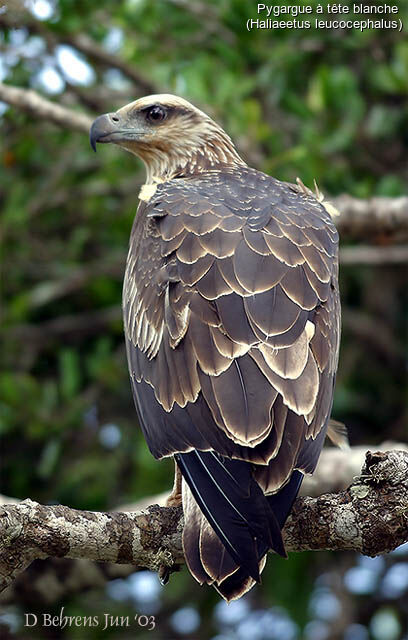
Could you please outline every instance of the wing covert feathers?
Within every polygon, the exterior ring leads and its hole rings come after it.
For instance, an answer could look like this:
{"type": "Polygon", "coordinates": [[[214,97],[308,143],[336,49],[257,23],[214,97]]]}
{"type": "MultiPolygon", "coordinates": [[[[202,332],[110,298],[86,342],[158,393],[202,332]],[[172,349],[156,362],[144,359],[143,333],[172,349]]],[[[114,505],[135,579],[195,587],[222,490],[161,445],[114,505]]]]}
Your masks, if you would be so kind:
{"type": "MultiPolygon", "coordinates": [[[[328,428],[337,363],[340,327],[337,250],[338,235],[328,212],[315,198],[298,187],[285,184],[247,167],[227,167],[159,184],[148,202],[141,202],[132,230],[123,291],[123,309],[129,368],[139,419],[149,447],[155,457],[176,455],[183,477],[183,502],[186,519],[184,545],[188,566],[198,581],[212,583],[226,600],[240,596],[258,580],[268,548],[284,554],[280,529],[294,499],[303,473],[313,472],[328,428]]],[[[341,444],[345,437],[329,425],[329,434],[341,444]]]]}

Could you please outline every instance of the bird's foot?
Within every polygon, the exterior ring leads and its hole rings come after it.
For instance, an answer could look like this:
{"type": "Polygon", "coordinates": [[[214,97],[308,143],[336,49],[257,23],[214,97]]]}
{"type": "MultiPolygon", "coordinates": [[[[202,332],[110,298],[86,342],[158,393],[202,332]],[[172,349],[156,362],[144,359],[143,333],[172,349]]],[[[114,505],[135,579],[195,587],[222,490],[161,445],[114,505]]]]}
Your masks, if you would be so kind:
{"type": "Polygon", "coordinates": [[[182,504],[182,497],[181,493],[176,493],[172,492],[166,500],[165,505],[166,506],[168,507],[179,506],[182,504]]]}

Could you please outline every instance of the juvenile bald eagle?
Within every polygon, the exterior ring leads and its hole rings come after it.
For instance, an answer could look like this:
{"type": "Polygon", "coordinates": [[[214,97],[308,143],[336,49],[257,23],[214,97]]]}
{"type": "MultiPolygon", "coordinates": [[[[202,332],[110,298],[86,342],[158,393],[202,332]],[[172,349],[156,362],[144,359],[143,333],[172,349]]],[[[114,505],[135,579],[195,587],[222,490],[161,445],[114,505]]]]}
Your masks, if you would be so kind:
{"type": "Polygon", "coordinates": [[[182,479],[180,483],[185,520],[183,539],[185,558],[191,573],[201,583],[212,584],[226,600],[238,598],[258,582],[269,549],[286,556],[281,531],[305,474],[314,471],[328,428],[338,356],[340,313],[338,286],[338,234],[329,214],[319,201],[294,185],[283,183],[248,166],[239,156],[229,136],[210,117],[186,101],[172,95],[152,95],[96,119],[89,135],[94,150],[97,142],[118,144],[143,160],[147,173],[130,239],[123,293],[123,306],[128,362],[134,398],[142,429],[153,457],[173,456],[182,479]]]}

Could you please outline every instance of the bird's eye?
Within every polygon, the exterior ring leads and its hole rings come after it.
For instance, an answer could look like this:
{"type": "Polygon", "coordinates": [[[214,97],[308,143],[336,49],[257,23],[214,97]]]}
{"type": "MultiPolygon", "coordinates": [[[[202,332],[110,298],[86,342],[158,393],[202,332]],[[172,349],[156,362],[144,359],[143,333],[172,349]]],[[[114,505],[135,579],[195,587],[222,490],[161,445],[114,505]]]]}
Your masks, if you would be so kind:
{"type": "Polygon", "coordinates": [[[157,106],[157,105],[150,108],[147,113],[147,119],[152,122],[157,123],[165,119],[166,115],[166,111],[161,106],[157,106]]]}

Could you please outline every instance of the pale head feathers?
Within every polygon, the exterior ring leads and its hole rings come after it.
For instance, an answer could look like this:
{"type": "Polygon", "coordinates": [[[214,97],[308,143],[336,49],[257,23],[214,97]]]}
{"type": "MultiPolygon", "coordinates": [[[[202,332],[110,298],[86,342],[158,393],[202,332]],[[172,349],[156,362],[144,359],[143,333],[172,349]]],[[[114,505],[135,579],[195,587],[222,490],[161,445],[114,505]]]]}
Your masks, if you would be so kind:
{"type": "Polygon", "coordinates": [[[147,175],[147,184],[172,178],[177,175],[190,174],[210,169],[215,169],[220,165],[241,165],[245,164],[238,154],[231,139],[220,126],[205,113],[182,98],[168,94],[158,94],[141,98],[121,108],[114,114],[137,132],[137,137],[122,140],[119,144],[142,159],[146,167],[147,175]],[[153,120],[150,114],[152,109],[161,110],[164,115],[163,119],[158,121],[153,120]]]}

